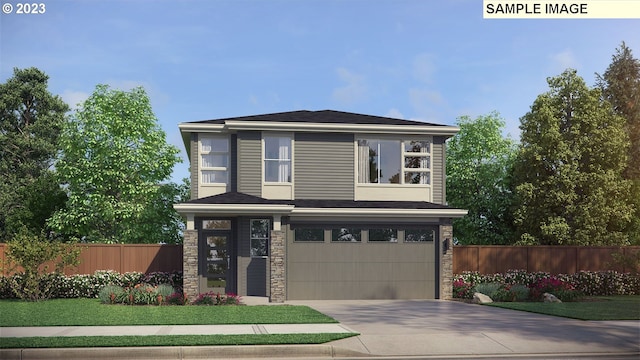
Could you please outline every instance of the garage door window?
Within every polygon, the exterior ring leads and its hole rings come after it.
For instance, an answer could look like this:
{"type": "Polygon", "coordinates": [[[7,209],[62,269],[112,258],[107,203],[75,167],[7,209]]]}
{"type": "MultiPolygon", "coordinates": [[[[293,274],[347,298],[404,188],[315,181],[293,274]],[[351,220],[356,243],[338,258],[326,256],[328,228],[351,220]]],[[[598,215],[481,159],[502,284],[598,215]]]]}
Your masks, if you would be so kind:
{"type": "Polygon", "coordinates": [[[391,242],[396,243],[398,240],[398,229],[369,229],[369,242],[391,242]]]}
{"type": "Polygon", "coordinates": [[[296,228],[294,231],[294,241],[299,242],[324,242],[324,229],[320,228],[296,228]]]}
{"type": "Polygon", "coordinates": [[[336,229],[332,229],[332,242],[361,242],[361,235],[362,229],[344,228],[338,228],[336,229]]]}
{"type": "Polygon", "coordinates": [[[435,235],[435,231],[432,229],[406,229],[405,234],[404,242],[433,242],[435,235]]]}

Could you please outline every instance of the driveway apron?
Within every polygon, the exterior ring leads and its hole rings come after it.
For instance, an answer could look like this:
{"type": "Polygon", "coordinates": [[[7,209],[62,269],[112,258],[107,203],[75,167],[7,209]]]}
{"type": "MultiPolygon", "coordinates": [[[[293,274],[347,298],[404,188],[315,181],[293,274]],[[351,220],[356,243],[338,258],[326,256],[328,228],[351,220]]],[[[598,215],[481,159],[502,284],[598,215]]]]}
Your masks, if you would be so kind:
{"type": "Polygon", "coordinates": [[[334,346],[369,354],[387,356],[454,355],[493,355],[538,354],[640,354],[640,321],[583,321],[451,301],[433,300],[350,300],[346,301],[291,301],[287,303],[307,305],[338,320],[344,326],[362,335],[334,342],[334,346]]]}

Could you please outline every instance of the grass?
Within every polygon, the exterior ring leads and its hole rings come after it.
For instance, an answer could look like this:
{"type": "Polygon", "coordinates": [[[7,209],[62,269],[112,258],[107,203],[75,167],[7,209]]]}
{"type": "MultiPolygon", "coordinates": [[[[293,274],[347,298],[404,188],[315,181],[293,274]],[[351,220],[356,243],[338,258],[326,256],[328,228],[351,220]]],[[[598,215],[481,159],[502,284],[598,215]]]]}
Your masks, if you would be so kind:
{"type": "Polygon", "coordinates": [[[240,335],[183,335],[161,336],[110,336],[64,337],[36,337],[14,338],[0,338],[0,348],[8,349],[25,348],[58,348],[101,347],[133,347],[156,346],[213,346],[236,345],[265,345],[288,344],[319,344],[358,335],[354,333],[326,333],[324,334],[270,334],[258,335],[254,334],[240,335]]]}
{"type": "MultiPolygon", "coordinates": [[[[8,327],[35,326],[107,326],[130,325],[204,325],[227,324],[276,324],[337,323],[334,319],[306,306],[274,305],[254,306],[134,306],[101,304],[98,299],[56,299],[38,302],[26,302],[15,300],[0,300],[0,326],[8,327]]],[[[182,335],[160,336],[109,336],[0,338],[0,348],[50,348],[70,347],[189,346],[244,345],[292,344],[318,344],[353,336],[358,334],[326,334],[258,334],[236,335],[182,335]]]]}
{"type": "Polygon", "coordinates": [[[98,299],[55,299],[37,302],[26,302],[15,300],[0,300],[0,326],[8,327],[33,326],[104,326],[127,325],[191,325],[236,324],[276,324],[337,323],[334,319],[306,306],[277,305],[247,306],[143,306],[109,305],[101,304],[98,299]]]}
{"type": "Polygon", "coordinates": [[[640,295],[635,295],[631,296],[608,296],[590,297],[578,302],[550,303],[536,302],[502,302],[487,304],[488,305],[503,308],[530,312],[583,320],[640,320],[640,295]]]}

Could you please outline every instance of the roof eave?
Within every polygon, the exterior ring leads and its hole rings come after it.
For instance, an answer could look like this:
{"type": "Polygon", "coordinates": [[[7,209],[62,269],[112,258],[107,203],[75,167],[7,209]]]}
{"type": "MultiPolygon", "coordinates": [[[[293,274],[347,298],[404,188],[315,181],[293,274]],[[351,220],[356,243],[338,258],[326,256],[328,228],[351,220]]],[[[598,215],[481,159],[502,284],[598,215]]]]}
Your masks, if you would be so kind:
{"type": "Polygon", "coordinates": [[[418,134],[433,135],[452,136],[459,132],[459,127],[444,125],[439,126],[435,125],[407,125],[373,124],[331,123],[291,122],[257,121],[237,121],[229,120],[222,124],[192,123],[183,123],[179,124],[179,128],[182,133],[185,144],[188,144],[188,133],[197,132],[206,132],[217,133],[241,131],[278,131],[289,132],[293,131],[298,132],[320,132],[394,134],[418,134]]]}
{"type": "Polygon", "coordinates": [[[240,121],[227,121],[226,123],[229,130],[255,130],[282,131],[311,132],[333,132],[356,133],[404,134],[419,134],[442,135],[454,136],[460,129],[454,126],[412,125],[371,124],[335,123],[290,122],[240,121]]]}
{"type": "Polygon", "coordinates": [[[418,218],[422,217],[427,218],[439,217],[454,218],[459,218],[463,217],[467,214],[468,210],[447,208],[443,209],[413,209],[391,208],[305,208],[295,207],[291,213],[292,216],[301,217],[332,217],[336,216],[347,217],[364,217],[373,218],[394,218],[413,217],[418,218]]]}
{"type": "Polygon", "coordinates": [[[175,204],[174,209],[181,214],[191,214],[195,213],[202,214],[208,214],[225,215],[229,216],[234,215],[275,214],[289,214],[295,206],[291,205],[269,204],[204,204],[182,203],[180,204],[175,204]]]}

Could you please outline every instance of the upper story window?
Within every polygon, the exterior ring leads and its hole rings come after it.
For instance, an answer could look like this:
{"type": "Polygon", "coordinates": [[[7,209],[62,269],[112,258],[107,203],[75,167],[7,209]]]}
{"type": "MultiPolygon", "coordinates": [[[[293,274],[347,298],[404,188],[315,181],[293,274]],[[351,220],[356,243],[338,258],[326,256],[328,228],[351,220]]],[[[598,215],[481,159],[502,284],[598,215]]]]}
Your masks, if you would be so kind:
{"type": "Polygon", "coordinates": [[[430,141],[424,140],[396,140],[374,139],[359,139],[358,144],[358,183],[399,184],[430,184],[431,159],[430,154],[430,141]]]}
{"type": "Polygon", "coordinates": [[[285,136],[264,136],[264,182],[291,183],[291,145],[292,141],[291,137],[285,136]]]}
{"type": "Polygon", "coordinates": [[[229,164],[229,139],[225,137],[202,137],[200,140],[200,160],[201,182],[204,184],[228,184],[229,164]]]}

